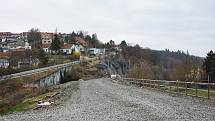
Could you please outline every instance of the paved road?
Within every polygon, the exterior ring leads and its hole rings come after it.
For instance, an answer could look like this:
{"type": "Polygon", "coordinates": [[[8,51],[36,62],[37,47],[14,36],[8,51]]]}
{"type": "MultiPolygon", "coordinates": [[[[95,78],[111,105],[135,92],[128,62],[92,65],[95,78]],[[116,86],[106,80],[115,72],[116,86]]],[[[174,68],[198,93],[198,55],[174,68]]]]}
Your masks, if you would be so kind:
{"type": "Polygon", "coordinates": [[[177,97],[171,96],[167,93],[165,93],[129,86],[122,85],[112,82],[108,79],[99,79],[95,80],[74,82],[71,83],[73,89],[76,88],[75,90],[67,90],[71,97],[67,101],[61,105],[50,108],[37,111],[28,112],[24,113],[12,114],[2,117],[0,117],[0,120],[7,121],[47,121],[108,121],[142,121],[146,120],[151,121],[189,121],[215,121],[215,106],[213,102],[206,100],[198,99],[190,97],[177,97]]]}

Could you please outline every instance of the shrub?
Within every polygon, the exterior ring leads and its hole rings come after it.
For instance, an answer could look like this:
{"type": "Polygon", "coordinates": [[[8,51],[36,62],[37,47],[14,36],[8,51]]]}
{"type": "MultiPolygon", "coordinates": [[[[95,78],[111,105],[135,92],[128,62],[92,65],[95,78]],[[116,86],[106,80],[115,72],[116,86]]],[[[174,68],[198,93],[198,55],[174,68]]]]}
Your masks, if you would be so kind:
{"type": "Polygon", "coordinates": [[[79,60],[80,58],[81,53],[76,51],[74,52],[73,53],[71,56],[72,59],[79,60]]]}

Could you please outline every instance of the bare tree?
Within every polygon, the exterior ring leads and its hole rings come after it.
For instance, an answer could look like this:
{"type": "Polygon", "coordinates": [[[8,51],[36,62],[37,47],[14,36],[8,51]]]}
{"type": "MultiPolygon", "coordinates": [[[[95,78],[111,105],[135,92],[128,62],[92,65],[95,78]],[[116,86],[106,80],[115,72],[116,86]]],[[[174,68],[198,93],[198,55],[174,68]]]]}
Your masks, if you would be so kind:
{"type": "Polygon", "coordinates": [[[42,39],[41,33],[40,33],[39,29],[33,28],[29,30],[27,37],[28,42],[29,42],[33,49],[37,49],[40,48],[41,43],[42,39]]]}

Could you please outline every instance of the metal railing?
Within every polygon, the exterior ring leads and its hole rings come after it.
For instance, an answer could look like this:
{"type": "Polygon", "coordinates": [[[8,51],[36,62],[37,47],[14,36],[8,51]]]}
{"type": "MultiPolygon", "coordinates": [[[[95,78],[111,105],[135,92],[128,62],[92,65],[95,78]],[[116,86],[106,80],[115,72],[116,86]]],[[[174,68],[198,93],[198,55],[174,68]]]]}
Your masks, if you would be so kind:
{"type": "Polygon", "coordinates": [[[175,81],[157,80],[144,79],[128,78],[120,78],[119,80],[123,82],[123,83],[130,84],[138,85],[142,87],[156,89],[161,90],[167,92],[179,94],[183,94],[185,95],[198,97],[211,99],[215,99],[215,83],[209,83],[193,82],[175,81]]]}

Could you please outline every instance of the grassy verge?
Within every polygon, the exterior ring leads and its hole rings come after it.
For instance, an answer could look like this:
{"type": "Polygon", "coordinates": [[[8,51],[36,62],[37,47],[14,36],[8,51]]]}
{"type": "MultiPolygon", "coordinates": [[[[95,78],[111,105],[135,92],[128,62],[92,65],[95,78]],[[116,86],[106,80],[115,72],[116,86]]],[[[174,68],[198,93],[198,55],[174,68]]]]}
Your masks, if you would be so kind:
{"type": "Polygon", "coordinates": [[[49,55],[49,63],[59,64],[71,62],[71,55],[49,55]]]}
{"type": "MultiPolygon", "coordinates": [[[[174,92],[178,92],[182,94],[186,94],[190,96],[196,96],[196,89],[192,88],[188,88],[187,91],[185,87],[178,87],[178,88],[175,86],[171,86],[171,91],[174,92]]],[[[197,96],[199,97],[208,98],[208,90],[206,89],[197,89],[197,96]]],[[[210,90],[210,97],[211,99],[215,99],[215,91],[214,90],[210,90]]],[[[170,87],[163,87],[162,90],[170,91],[170,87]]]]}
{"type": "Polygon", "coordinates": [[[54,69],[53,71],[49,71],[35,74],[28,76],[17,78],[12,79],[8,80],[5,80],[0,83],[0,114],[5,114],[9,112],[24,111],[32,107],[34,105],[28,102],[24,102],[23,103],[24,99],[40,95],[47,91],[47,89],[39,89],[36,87],[28,87],[27,85],[32,83],[36,80],[40,79],[54,72],[54,69]]]}
{"type": "Polygon", "coordinates": [[[50,92],[37,96],[32,98],[28,98],[23,101],[19,103],[14,106],[4,107],[6,108],[1,109],[0,114],[1,115],[3,115],[14,112],[23,112],[28,110],[33,109],[37,107],[37,103],[40,101],[45,100],[51,97],[52,97],[57,94],[56,90],[55,92],[50,92]]]}
{"type": "MultiPolygon", "coordinates": [[[[160,88],[160,86],[156,84],[157,85],[144,84],[144,88],[145,87],[149,88],[153,88],[165,91],[165,92],[169,92],[178,93],[190,96],[196,96],[196,89],[194,88],[187,88],[187,91],[185,87],[179,86],[177,89],[177,86],[161,86],[160,88]]],[[[208,97],[208,89],[197,89],[197,97],[209,98],[208,97]]],[[[213,89],[211,89],[210,92],[210,99],[215,99],[215,90],[213,89]]],[[[140,83],[130,83],[133,84],[140,86],[143,86],[142,84],[140,85],[140,83]]]]}

